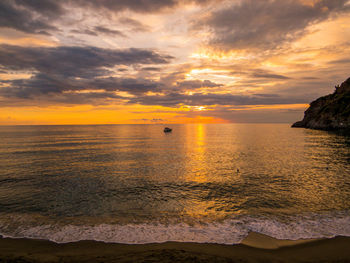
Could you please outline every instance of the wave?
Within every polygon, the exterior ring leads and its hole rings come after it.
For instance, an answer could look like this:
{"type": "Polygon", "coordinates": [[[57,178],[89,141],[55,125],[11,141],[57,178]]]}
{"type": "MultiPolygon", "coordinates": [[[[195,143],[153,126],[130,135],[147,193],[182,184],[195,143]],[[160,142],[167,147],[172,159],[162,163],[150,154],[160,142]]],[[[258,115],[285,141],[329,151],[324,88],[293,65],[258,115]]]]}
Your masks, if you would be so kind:
{"type": "Polygon", "coordinates": [[[82,225],[76,225],[72,224],[66,225],[52,224],[38,225],[34,226],[24,224],[25,220],[19,220],[23,223],[17,226],[6,224],[0,222],[0,232],[3,237],[22,238],[45,239],[53,241],[57,243],[64,243],[85,240],[90,240],[117,243],[132,244],[161,243],[169,241],[184,242],[212,243],[227,244],[235,244],[239,243],[247,236],[249,232],[255,232],[263,234],[279,239],[297,240],[301,239],[318,238],[329,238],[340,235],[345,236],[350,236],[350,214],[347,212],[336,212],[338,213],[316,214],[301,215],[295,216],[275,217],[241,216],[234,218],[228,219],[222,222],[190,225],[184,223],[167,225],[155,223],[131,224],[120,225],[114,224],[82,225]]]}

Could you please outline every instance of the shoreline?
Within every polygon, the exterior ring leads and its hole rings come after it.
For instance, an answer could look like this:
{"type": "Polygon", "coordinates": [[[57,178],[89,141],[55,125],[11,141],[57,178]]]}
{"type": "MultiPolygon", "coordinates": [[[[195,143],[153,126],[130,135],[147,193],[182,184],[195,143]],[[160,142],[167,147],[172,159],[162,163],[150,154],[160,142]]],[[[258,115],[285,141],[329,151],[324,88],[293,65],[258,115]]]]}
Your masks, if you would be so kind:
{"type": "Polygon", "coordinates": [[[131,245],[127,244],[107,243],[96,241],[81,241],[69,243],[56,243],[51,241],[21,238],[16,239],[0,237],[0,262],[104,262],[236,262],[234,261],[244,262],[350,262],[350,237],[346,237],[340,236],[328,239],[312,240],[299,240],[295,241],[285,240],[279,240],[262,234],[251,232],[246,239],[243,240],[241,244],[229,245],[210,243],[191,243],[173,242],[131,245]]]}

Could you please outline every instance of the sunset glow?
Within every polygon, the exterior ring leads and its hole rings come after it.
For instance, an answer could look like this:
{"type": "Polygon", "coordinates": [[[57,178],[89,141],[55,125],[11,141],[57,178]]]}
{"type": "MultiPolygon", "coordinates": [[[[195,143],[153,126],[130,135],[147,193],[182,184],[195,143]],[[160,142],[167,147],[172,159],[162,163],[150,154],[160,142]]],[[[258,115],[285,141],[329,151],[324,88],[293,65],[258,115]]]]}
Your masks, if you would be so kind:
{"type": "Polygon", "coordinates": [[[0,8],[7,11],[7,17],[0,21],[0,125],[43,124],[194,123],[251,122],[284,122],[291,123],[301,118],[310,101],[334,91],[333,87],[348,77],[350,62],[350,6],[347,0],[327,1],[318,0],[308,1],[303,0],[193,1],[143,1],[139,2],[101,1],[43,1],[46,5],[36,5],[31,2],[6,0],[0,3],[0,8]]]}

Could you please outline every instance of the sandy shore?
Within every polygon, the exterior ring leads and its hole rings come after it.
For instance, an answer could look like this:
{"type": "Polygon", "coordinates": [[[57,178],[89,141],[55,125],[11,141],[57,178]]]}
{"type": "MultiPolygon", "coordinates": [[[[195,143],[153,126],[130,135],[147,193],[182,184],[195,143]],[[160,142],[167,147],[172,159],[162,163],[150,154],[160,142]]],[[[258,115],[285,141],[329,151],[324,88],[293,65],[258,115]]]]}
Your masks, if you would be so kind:
{"type": "Polygon", "coordinates": [[[0,238],[0,262],[118,262],[350,262],[350,237],[337,237],[332,239],[295,241],[285,241],[279,240],[256,233],[251,233],[243,242],[243,244],[232,245],[207,244],[170,242],[159,244],[131,245],[107,243],[91,241],[85,241],[63,244],[58,244],[53,242],[40,240],[0,238]]]}

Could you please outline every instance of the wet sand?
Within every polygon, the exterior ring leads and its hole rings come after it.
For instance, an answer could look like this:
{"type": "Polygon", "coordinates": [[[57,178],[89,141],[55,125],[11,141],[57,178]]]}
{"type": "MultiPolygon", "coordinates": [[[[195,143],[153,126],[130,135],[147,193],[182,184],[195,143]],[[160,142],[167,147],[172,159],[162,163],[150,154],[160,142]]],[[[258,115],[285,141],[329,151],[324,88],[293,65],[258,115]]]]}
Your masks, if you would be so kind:
{"type": "Polygon", "coordinates": [[[43,240],[0,238],[0,262],[112,262],[350,262],[350,237],[338,237],[330,239],[293,241],[278,240],[267,236],[255,233],[251,233],[241,244],[237,245],[204,244],[194,243],[169,242],[160,244],[130,245],[98,242],[94,241],[83,241],[63,244],[59,244],[43,240]]]}

